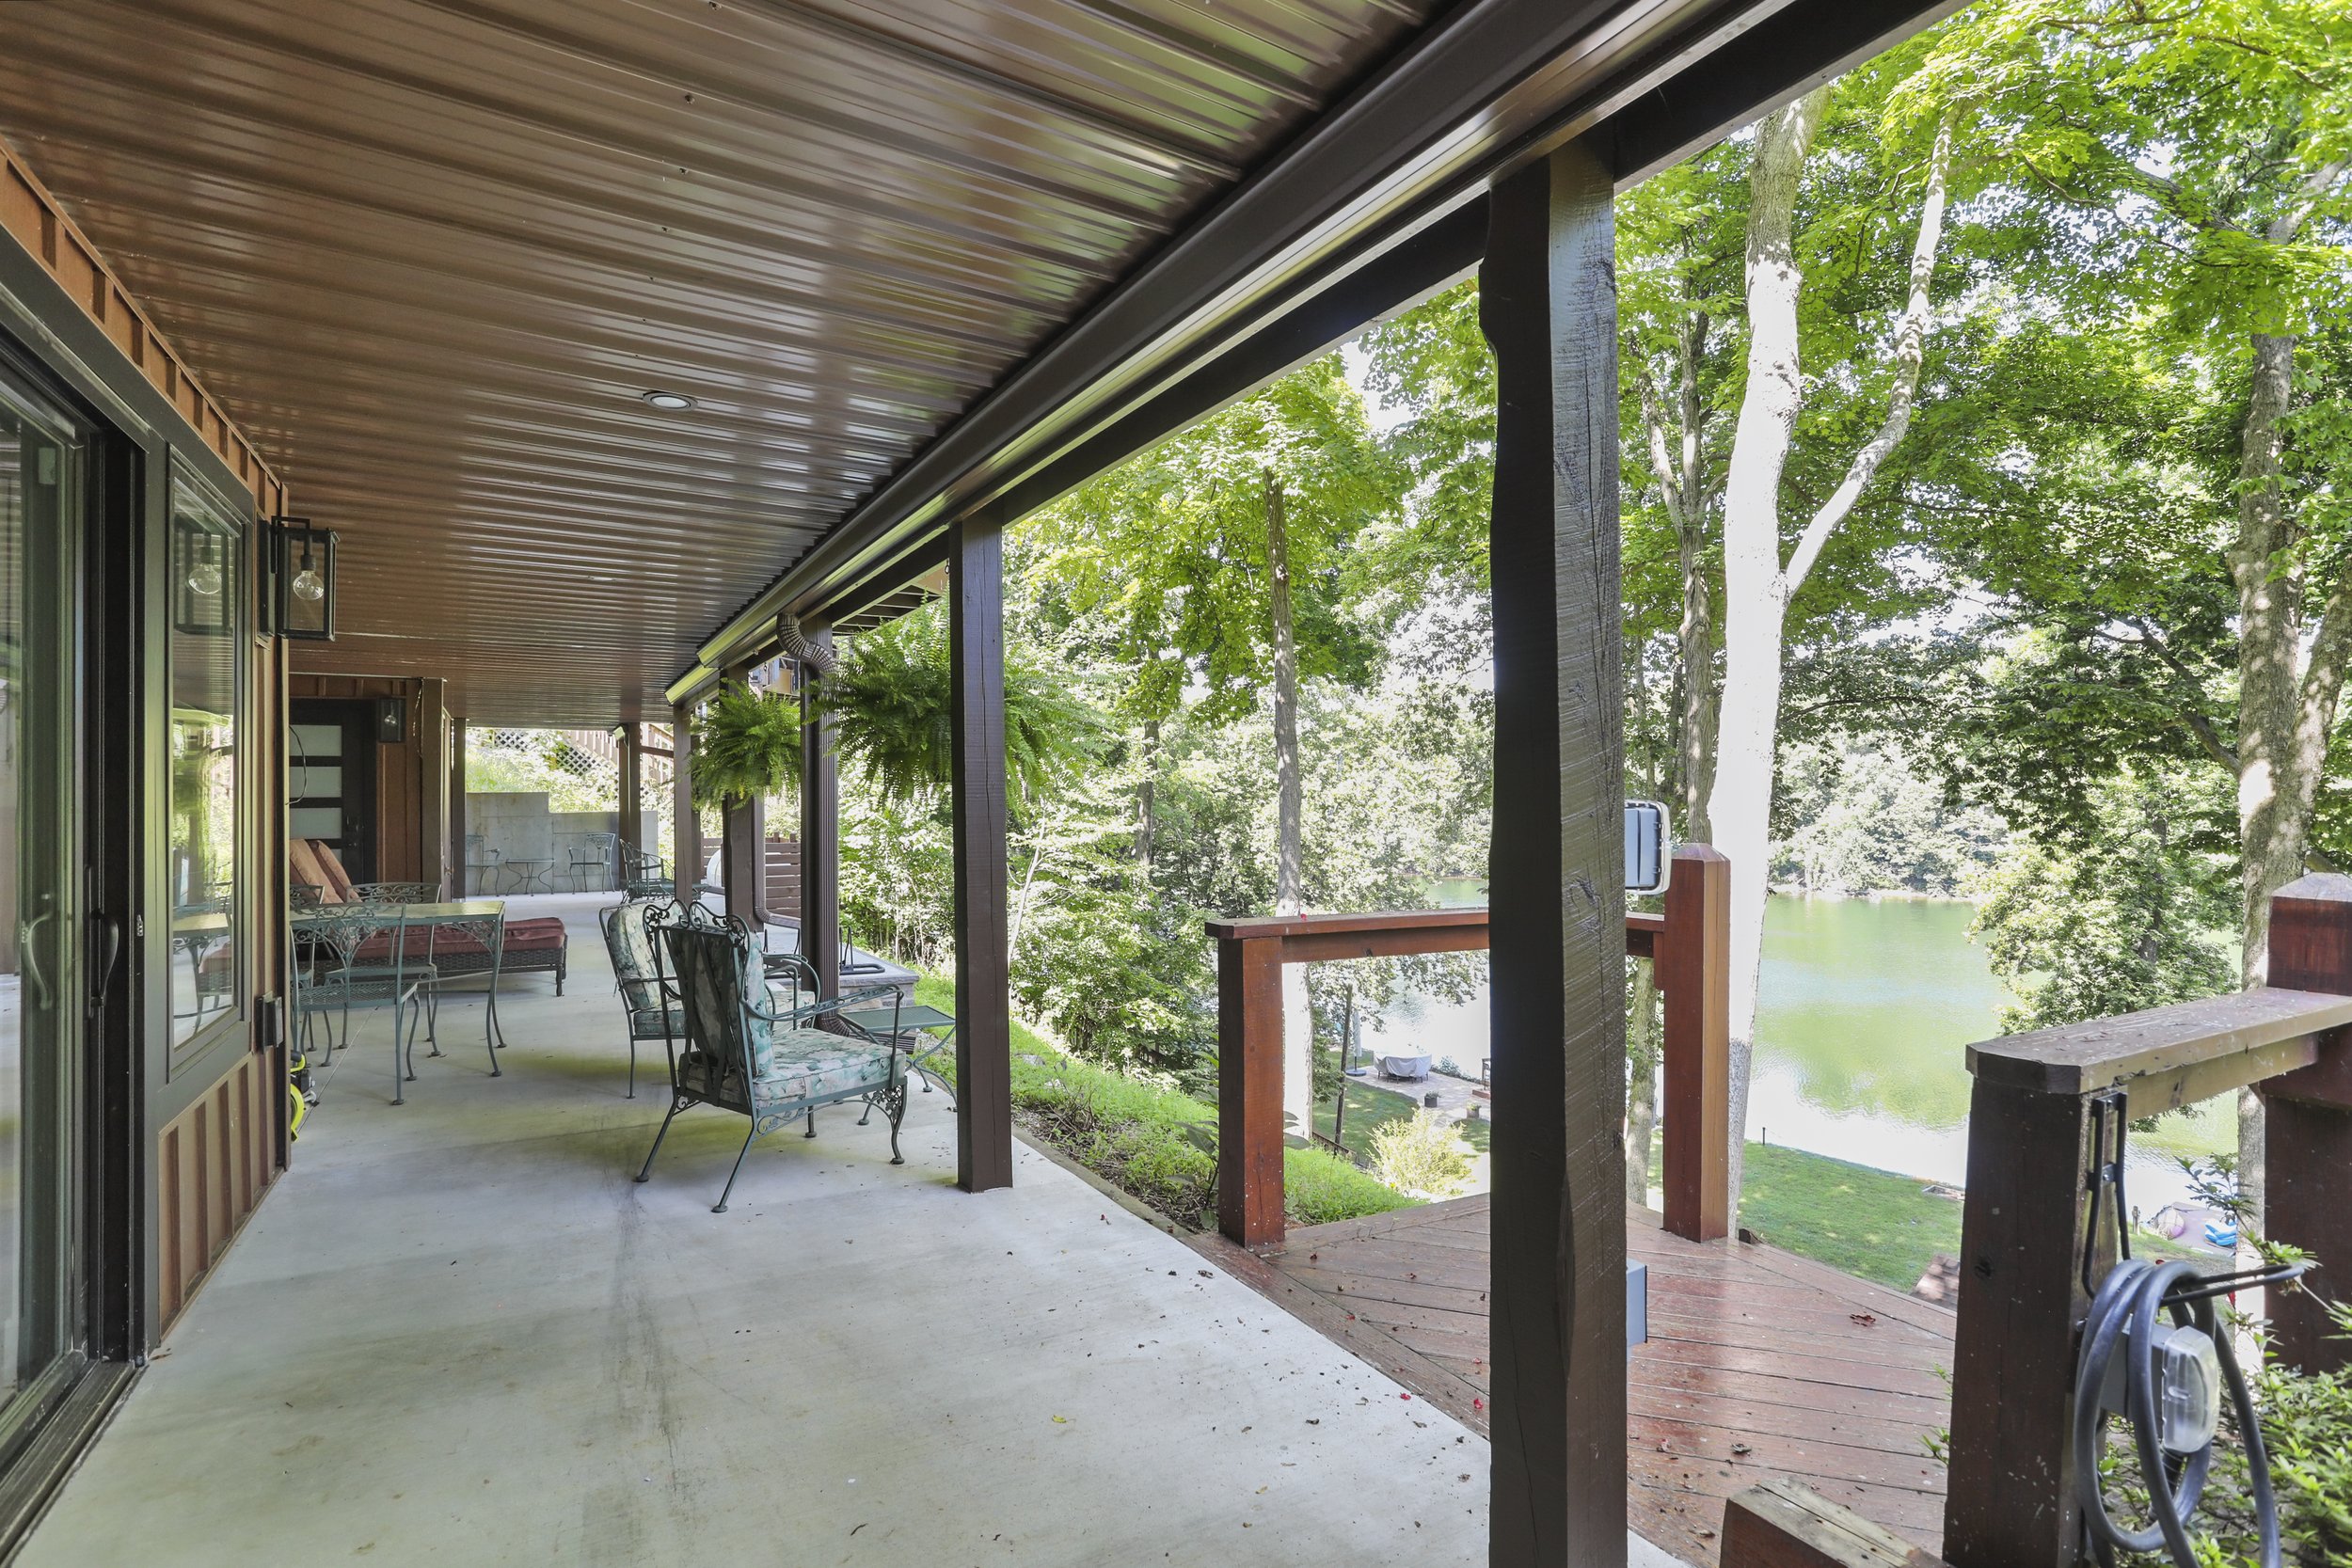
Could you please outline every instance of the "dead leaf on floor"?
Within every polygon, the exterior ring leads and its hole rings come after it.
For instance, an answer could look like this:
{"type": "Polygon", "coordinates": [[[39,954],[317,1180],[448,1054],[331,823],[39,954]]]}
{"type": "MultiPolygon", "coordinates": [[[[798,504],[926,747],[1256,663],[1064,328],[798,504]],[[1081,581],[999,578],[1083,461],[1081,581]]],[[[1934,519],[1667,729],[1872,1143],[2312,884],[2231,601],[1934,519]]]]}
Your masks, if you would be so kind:
{"type": "Polygon", "coordinates": [[[1850,1314],[1850,1321],[1861,1326],[1867,1327],[1875,1325],[1877,1319],[1873,1314],[1863,1312],[1850,1314]]]}

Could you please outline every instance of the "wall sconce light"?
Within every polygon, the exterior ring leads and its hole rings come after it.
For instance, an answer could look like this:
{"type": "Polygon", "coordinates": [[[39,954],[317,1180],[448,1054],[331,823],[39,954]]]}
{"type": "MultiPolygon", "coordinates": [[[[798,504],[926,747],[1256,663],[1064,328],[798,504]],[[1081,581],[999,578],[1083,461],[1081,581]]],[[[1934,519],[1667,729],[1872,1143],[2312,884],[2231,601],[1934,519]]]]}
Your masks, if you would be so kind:
{"type": "Polygon", "coordinates": [[[335,636],[336,577],[335,561],[338,537],[334,531],[315,529],[307,517],[280,516],[273,520],[278,546],[277,634],[289,639],[325,641],[335,636]]]}

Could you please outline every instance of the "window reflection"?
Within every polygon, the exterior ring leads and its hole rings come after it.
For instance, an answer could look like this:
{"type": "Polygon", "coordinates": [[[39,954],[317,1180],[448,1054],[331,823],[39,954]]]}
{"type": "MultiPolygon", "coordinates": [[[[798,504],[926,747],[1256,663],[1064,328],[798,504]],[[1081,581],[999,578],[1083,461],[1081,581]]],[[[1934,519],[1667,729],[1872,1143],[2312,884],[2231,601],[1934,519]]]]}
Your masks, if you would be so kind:
{"type": "Polygon", "coordinates": [[[240,906],[238,882],[239,679],[246,625],[242,537],[239,528],[184,484],[174,485],[171,562],[174,613],[170,642],[170,867],[173,919],[171,1005],[174,1045],[191,1038],[214,1021],[237,1010],[240,906]]]}

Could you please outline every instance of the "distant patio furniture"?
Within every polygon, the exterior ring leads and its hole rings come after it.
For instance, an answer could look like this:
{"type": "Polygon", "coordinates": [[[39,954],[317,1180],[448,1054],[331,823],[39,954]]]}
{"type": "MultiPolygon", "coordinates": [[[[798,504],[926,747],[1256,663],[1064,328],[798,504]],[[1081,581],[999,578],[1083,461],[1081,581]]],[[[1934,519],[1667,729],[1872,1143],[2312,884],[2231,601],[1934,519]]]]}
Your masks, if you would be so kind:
{"type": "Polygon", "coordinates": [[[503,892],[512,894],[550,893],[554,892],[548,875],[556,863],[552,858],[511,857],[502,858],[500,868],[506,879],[503,892]]]}
{"type": "Polygon", "coordinates": [[[354,902],[369,905],[404,905],[434,902],[439,898],[439,886],[437,882],[418,881],[381,881],[353,884],[354,902]]]}
{"type": "Polygon", "coordinates": [[[482,833],[467,834],[465,869],[469,882],[469,891],[475,893],[495,893],[502,863],[502,854],[499,849],[486,846],[482,833]]]}
{"type": "Polygon", "coordinates": [[[628,1098],[634,1098],[638,1041],[659,1039],[674,1045],[684,1034],[684,1018],[675,991],[657,956],[657,939],[647,926],[648,918],[669,902],[666,898],[631,898],[599,912],[600,923],[624,1008],[629,1044],[628,1098]]]}
{"type": "Polygon", "coordinates": [[[595,892],[607,890],[615,882],[620,843],[618,834],[607,832],[587,832],[574,835],[569,846],[564,874],[570,892],[593,891],[588,884],[593,880],[595,892]]]}
{"type": "MultiPolygon", "coordinates": [[[[923,1093],[931,1092],[934,1082],[946,1083],[926,1064],[953,1046],[957,1019],[925,1004],[900,999],[886,1005],[848,1009],[841,1015],[844,1021],[881,1039],[887,1039],[908,1054],[908,1068],[921,1080],[923,1093]]],[[[797,959],[798,955],[783,955],[797,959]]]]}
{"type": "Polygon", "coordinates": [[[1391,1080],[1421,1082],[1429,1078],[1432,1058],[1425,1054],[1407,1056],[1382,1055],[1377,1059],[1381,1075],[1391,1080]]]}
{"type": "Polygon", "coordinates": [[[898,1139],[906,1101],[903,1056],[897,1047],[840,1020],[841,1011],[886,1000],[890,988],[876,988],[783,1009],[772,1006],[757,938],[740,920],[695,905],[657,909],[646,919],[657,943],[659,974],[674,977],[684,1023],[683,1037],[667,1042],[673,1101],[636,1180],[646,1181],[672,1120],[685,1108],[703,1103],[748,1117],[752,1124],[713,1212],[723,1213],[752,1141],[798,1117],[806,1117],[806,1136],[815,1136],[815,1108],[857,1099],[889,1117],[893,1164],[904,1164],[898,1139]],[[846,1034],[815,1027],[830,1016],[846,1034]]]}
{"type": "Polygon", "coordinates": [[[659,854],[647,851],[615,837],[624,889],[630,898],[652,897],[668,898],[673,895],[674,886],[669,867],[659,854]]]}

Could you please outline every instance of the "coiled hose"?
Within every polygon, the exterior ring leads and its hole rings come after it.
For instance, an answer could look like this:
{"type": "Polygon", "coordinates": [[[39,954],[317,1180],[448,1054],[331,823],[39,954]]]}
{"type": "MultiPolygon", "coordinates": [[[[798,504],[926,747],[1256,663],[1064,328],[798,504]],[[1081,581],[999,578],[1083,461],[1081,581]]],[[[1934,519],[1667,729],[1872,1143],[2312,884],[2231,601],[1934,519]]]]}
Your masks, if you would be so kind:
{"type": "Polygon", "coordinates": [[[2151,1354],[2159,1310],[2169,1310],[2174,1323],[2195,1326],[2212,1339],[2246,1449],[2261,1542],[2260,1568],[2280,1568],[2280,1536],[2267,1459],[2250,1392],[2217,1315],[2207,1281],[2186,1263],[2124,1259],[2108,1272],[2093,1298],[2078,1360],[2073,1439],[2079,1501],[2099,1563],[2111,1568],[2117,1550],[2142,1553],[2167,1552],[2179,1568],[2197,1568],[2187,1524],[2205,1488],[2214,1453],[2211,1442],[2185,1457],[2169,1457],[2160,1445],[2155,1379],[2151,1354]],[[2099,1467],[2106,1417],[2101,1401],[2110,1364],[2129,1327],[2124,1372],[2126,1413],[2154,1518],[2153,1527],[2137,1531],[2124,1528],[2109,1515],[2101,1491],[2099,1467]]]}

